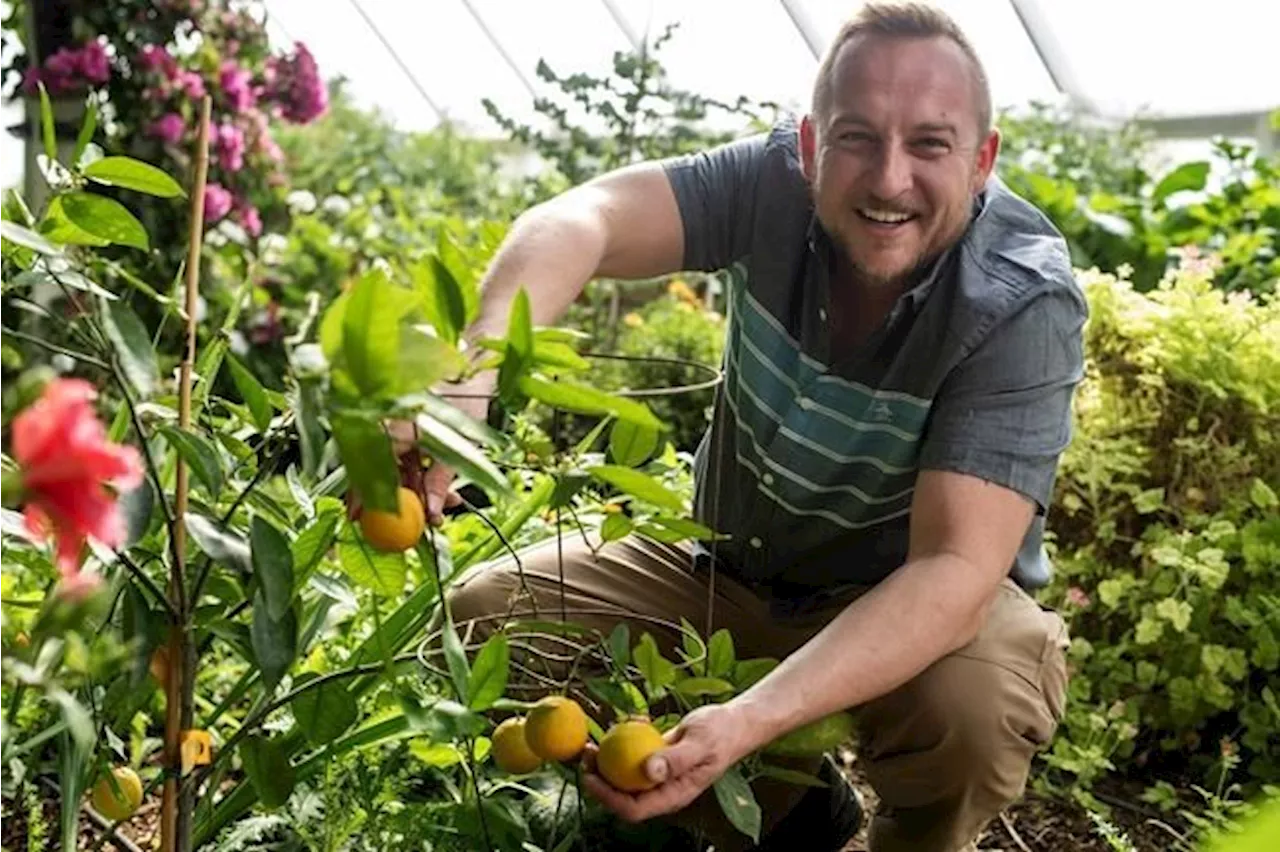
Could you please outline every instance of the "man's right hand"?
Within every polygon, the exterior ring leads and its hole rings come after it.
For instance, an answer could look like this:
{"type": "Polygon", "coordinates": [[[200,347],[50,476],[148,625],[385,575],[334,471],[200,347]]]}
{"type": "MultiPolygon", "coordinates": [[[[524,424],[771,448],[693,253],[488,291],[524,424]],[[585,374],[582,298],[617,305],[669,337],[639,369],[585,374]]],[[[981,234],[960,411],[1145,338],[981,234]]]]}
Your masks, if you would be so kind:
{"type": "Polygon", "coordinates": [[[419,495],[425,509],[428,523],[439,527],[443,522],[445,509],[453,508],[461,504],[462,498],[452,487],[456,474],[450,466],[434,460],[428,469],[423,469],[421,451],[417,441],[416,427],[411,421],[397,420],[389,423],[387,429],[392,441],[393,451],[398,461],[402,484],[419,495]]]}

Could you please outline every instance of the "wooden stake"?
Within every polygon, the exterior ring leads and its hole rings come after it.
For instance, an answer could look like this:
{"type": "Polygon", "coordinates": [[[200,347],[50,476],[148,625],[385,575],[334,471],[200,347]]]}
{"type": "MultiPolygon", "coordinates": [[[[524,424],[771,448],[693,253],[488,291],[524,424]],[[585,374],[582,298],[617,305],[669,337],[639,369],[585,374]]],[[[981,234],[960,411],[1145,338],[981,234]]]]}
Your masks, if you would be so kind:
{"type": "MultiPolygon", "coordinates": [[[[185,585],[185,515],[188,503],[188,469],[179,455],[176,470],[175,508],[173,560],[168,593],[175,617],[169,636],[170,671],[166,683],[165,765],[168,773],[164,785],[161,818],[161,852],[186,852],[190,845],[192,795],[179,796],[181,773],[181,732],[191,726],[195,655],[190,633],[190,616],[185,585]]],[[[191,425],[192,373],[196,356],[196,320],[208,161],[208,144],[211,114],[211,99],[207,96],[202,99],[190,203],[190,226],[188,254],[185,271],[185,346],[180,368],[179,401],[179,427],[185,431],[191,425]]]]}

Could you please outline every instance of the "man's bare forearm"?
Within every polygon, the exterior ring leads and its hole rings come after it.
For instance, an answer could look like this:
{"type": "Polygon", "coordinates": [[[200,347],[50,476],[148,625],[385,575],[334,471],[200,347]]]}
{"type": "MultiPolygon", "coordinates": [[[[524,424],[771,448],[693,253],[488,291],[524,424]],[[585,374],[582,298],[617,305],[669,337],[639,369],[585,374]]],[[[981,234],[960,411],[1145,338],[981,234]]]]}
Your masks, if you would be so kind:
{"type": "Polygon", "coordinates": [[[746,693],[734,700],[749,718],[760,747],[784,733],[834,711],[859,706],[902,685],[942,656],[966,644],[977,632],[988,605],[997,590],[998,578],[982,578],[979,569],[957,555],[941,554],[910,562],[851,604],[824,629],[746,693]]]}

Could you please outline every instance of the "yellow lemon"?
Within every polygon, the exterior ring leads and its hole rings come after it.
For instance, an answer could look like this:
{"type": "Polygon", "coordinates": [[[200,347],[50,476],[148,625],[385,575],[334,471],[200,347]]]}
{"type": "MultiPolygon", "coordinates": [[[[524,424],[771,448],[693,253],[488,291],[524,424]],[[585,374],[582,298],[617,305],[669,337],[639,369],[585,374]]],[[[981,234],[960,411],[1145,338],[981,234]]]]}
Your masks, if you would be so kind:
{"type": "Polygon", "coordinates": [[[634,718],[614,724],[601,740],[596,758],[596,765],[599,772],[610,785],[625,792],[641,792],[653,788],[657,784],[649,779],[644,770],[644,766],[649,757],[663,748],[665,744],[661,732],[645,718],[634,718]]]}
{"type": "Polygon", "coordinates": [[[389,552],[401,552],[415,545],[423,533],[425,526],[425,511],[415,491],[401,486],[398,490],[398,511],[394,513],[368,509],[362,510],[359,521],[364,536],[371,546],[380,551],[389,552]]]}
{"type": "Polygon", "coordinates": [[[577,702],[565,696],[547,696],[536,703],[528,714],[524,732],[527,743],[534,753],[546,760],[559,761],[571,760],[580,754],[587,741],[588,727],[586,714],[577,702]]]}
{"type": "Polygon", "coordinates": [[[91,796],[91,804],[96,811],[109,820],[116,821],[127,819],[137,810],[142,800],[143,788],[141,780],[133,769],[126,767],[115,767],[112,772],[119,789],[119,795],[113,790],[110,779],[105,777],[99,780],[93,789],[91,796]]]}
{"type": "Polygon", "coordinates": [[[530,749],[526,739],[526,722],[524,718],[513,717],[505,720],[497,726],[492,737],[492,751],[496,764],[506,772],[514,774],[526,774],[534,771],[541,765],[542,759],[530,749]]]}

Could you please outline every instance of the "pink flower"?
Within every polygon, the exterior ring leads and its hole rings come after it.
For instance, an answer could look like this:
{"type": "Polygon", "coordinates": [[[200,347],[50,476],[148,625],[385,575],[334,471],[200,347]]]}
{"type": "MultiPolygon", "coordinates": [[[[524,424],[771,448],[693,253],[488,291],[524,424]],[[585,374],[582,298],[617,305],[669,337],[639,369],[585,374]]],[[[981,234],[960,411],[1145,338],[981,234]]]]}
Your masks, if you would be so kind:
{"type": "Polygon", "coordinates": [[[1072,604],[1082,609],[1088,608],[1091,603],[1091,598],[1083,589],[1077,586],[1070,586],[1067,591],[1067,600],[1072,604]]]}
{"type": "Polygon", "coordinates": [[[268,60],[266,78],[269,82],[271,96],[280,103],[282,117],[296,123],[308,123],[324,113],[328,106],[328,93],[313,56],[302,42],[296,42],[293,57],[273,57],[268,60]]]}
{"type": "Polygon", "coordinates": [[[215,183],[208,183],[205,188],[204,209],[204,216],[206,223],[211,224],[222,219],[231,211],[233,204],[233,197],[231,192],[219,184],[215,183]]]}
{"type": "Polygon", "coordinates": [[[171,112],[162,116],[149,127],[148,134],[158,138],[167,144],[175,144],[183,138],[186,128],[184,120],[179,114],[171,112]]]}
{"type": "Polygon", "coordinates": [[[238,221],[248,235],[255,238],[261,235],[262,229],[262,223],[260,214],[257,208],[247,201],[242,201],[236,204],[236,213],[238,221]]]}
{"type": "Polygon", "coordinates": [[[173,78],[177,72],[176,61],[163,45],[145,45],[138,54],[137,63],[142,69],[149,72],[160,72],[167,78],[173,78]]]}
{"type": "Polygon", "coordinates": [[[219,80],[220,85],[235,112],[242,112],[256,105],[256,94],[252,86],[252,75],[250,71],[241,67],[233,61],[229,60],[222,63],[219,80]]]}
{"type": "Polygon", "coordinates": [[[129,490],[141,483],[143,471],[139,454],[135,448],[110,443],[91,403],[98,396],[92,385],[80,379],[55,379],[45,387],[41,397],[17,415],[13,422],[13,452],[20,469],[25,506],[24,515],[29,536],[42,541],[52,535],[56,542],[56,564],[66,592],[76,594],[91,590],[98,580],[81,571],[81,552],[88,537],[114,549],[124,545],[128,530],[115,496],[106,486],[129,490]]]}
{"type": "Polygon", "coordinates": [[[177,74],[176,81],[178,87],[191,99],[196,100],[203,98],[207,92],[204,80],[198,72],[190,71],[182,71],[177,74]]]}
{"type": "Polygon", "coordinates": [[[236,126],[227,121],[217,127],[215,142],[219,164],[224,170],[234,173],[243,168],[244,163],[245,141],[243,132],[236,126]]]}
{"type": "Polygon", "coordinates": [[[110,76],[110,69],[109,60],[105,49],[100,41],[94,40],[83,45],[78,54],[77,61],[81,75],[92,84],[99,85],[106,83],[110,76]]]}

